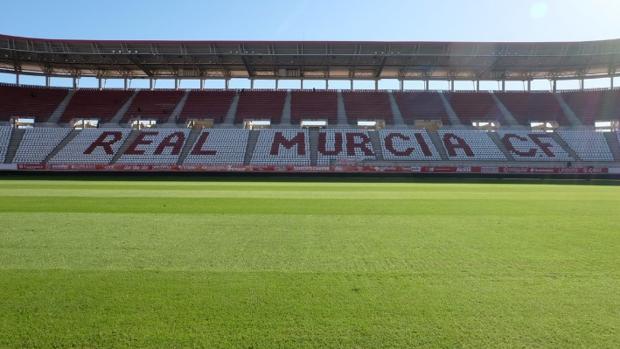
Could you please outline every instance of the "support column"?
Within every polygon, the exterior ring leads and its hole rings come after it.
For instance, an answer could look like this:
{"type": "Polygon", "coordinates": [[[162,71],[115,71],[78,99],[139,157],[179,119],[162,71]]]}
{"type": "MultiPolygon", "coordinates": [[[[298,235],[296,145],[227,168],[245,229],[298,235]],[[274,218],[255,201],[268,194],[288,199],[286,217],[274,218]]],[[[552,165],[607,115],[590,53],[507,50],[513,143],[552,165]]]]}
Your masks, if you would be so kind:
{"type": "Polygon", "coordinates": [[[430,87],[430,81],[428,80],[424,80],[424,89],[425,91],[429,91],[430,87]]]}
{"type": "Polygon", "coordinates": [[[225,79],[225,90],[228,90],[229,88],[229,84],[230,80],[229,79],[225,79]]]}
{"type": "Polygon", "coordinates": [[[155,86],[154,84],[154,80],[155,79],[151,78],[149,80],[149,90],[152,90],[150,91],[154,90],[155,86]]]}
{"type": "Polygon", "coordinates": [[[501,88],[502,92],[505,92],[506,90],[506,82],[507,81],[503,80],[501,82],[501,88]]]}
{"type": "Polygon", "coordinates": [[[480,80],[476,80],[476,92],[479,92],[480,90],[480,80]]]}
{"type": "Polygon", "coordinates": [[[301,79],[301,90],[305,89],[304,88],[304,79],[301,79]]]}
{"type": "Polygon", "coordinates": [[[531,80],[527,80],[527,91],[530,92],[531,92],[531,80]]]}
{"type": "Polygon", "coordinates": [[[585,81],[582,77],[579,82],[579,87],[582,92],[585,88],[585,81]]]}
{"type": "Polygon", "coordinates": [[[255,81],[254,79],[250,79],[250,89],[252,90],[254,89],[255,81]]]}
{"type": "Polygon", "coordinates": [[[552,92],[555,93],[557,92],[557,80],[553,79],[552,82],[552,92]]]}
{"type": "Polygon", "coordinates": [[[124,90],[128,90],[128,80],[125,76],[124,81],[124,90]]]}
{"type": "Polygon", "coordinates": [[[453,80],[449,80],[449,87],[451,92],[454,92],[455,87],[454,87],[455,85],[455,81],[453,80]]]}
{"type": "Polygon", "coordinates": [[[400,79],[402,80],[399,80],[399,89],[401,92],[404,91],[404,80],[400,79]]]}
{"type": "Polygon", "coordinates": [[[613,89],[615,88],[614,83],[614,76],[612,75],[610,79],[610,88],[613,89]]]}
{"type": "Polygon", "coordinates": [[[72,79],[72,83],[73,87],[74,90],[78,88],[78,82],[77,77],[74,76],[72,79]]]}
{"type": "Polygon", "coordinates": [[[15,73],[15,79],[16,85],[18,85],[19,87],[20,83],[20,74],[17,70],[15,73]]]}
{"type": "Polygon", "coordinates": [[[328,90],[329,86],[328,85],[328,80],[325,80],[325,90],[328,90]]]}
{"type": "Polygon", "coordinates": [[[275,89],[278,90],[279,86],[279,79],[276,78],[275,83],[275,89]]]}
{"type": "Polygon", "coordinates": [[[180,82],[181,81],[177,78],[175,78],[174,82],[175,90],[179,90],[180,82]]]}
{"type": "Polygon", "coordinates": [[[200,82],[199,81],[200,85],[200,90],[204,90],[205,84],[205,79],[200,78],[202,79],[199,80],[200,82]]]}
{"type": "Polygon", "coordinates": [[[50,87],[51,77],[48,75],[46,75],[45,78],[45,85],[46,87],[50,87]]]}
{"type": "Polygon", "coordinates": [[[353,90],[354,88],[354,83],[352,79],[350,81],[350,90],[353,90]]]}
{"type": "Polygon", "coordinates": [[[98,82],[98,89],[101,90],[103,89],[102,80],[101,78],[97,78],[98,82]]]}
{"type": "Polygon", "coordinates": [[[379,80],[377,79],[375,80],[374,89],[376,91],[378,91],[379,87],[379,80]]]}

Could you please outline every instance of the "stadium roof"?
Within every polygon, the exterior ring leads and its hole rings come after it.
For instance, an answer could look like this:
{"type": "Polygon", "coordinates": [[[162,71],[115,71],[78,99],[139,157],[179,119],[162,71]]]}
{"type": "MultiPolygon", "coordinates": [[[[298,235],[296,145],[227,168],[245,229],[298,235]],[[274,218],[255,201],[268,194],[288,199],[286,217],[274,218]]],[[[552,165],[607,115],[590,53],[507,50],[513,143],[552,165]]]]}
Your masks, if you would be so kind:
{"type": "Polygon", "coordinates": [[[59,76],[114,78],[195,78],[217,79],[238,78],[271,79],[370,79],[494,80],[566,79],[607,77],[620,71],[620,39],[587,42],[534,43],[414,42],[324,42],[302,41],[136,41],[39,39],[0,35],[0,71],[59,76]]]}

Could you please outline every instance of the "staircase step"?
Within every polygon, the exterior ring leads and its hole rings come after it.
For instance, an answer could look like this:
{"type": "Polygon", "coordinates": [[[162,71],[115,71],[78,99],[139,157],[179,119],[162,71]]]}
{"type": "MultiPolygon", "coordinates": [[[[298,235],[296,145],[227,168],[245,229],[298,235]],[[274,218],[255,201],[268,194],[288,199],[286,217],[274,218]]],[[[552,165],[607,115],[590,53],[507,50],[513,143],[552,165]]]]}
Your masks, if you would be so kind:
{"type": "Polygon", "coordinates": [[[574,150],[569,146],[567,142],[563,139],[555,132],[553,134],[552,132],[552,137],[556,143],[562,147],[573,159],[577,161],[581,161],[582,160],[574,150]]]}
{"type": "Polygon", "coordinates": [[[57,107],[54,111],[49,118],[47,122],[53,124],[57,124],[60,120],[64,113],[74,94],[75,94],[75,90],[69,90],[68,94],[66,96],[57,107]]]}
{"type": "Polygon", "coordinates": [[[388,96],[389,94],[390,105],[393,116],[394,124],[396,126],[404,126],[406,125],[401,112],[395,99],[394,95],[392,91],[389,91],[388,96]]]}
{"type": "Polygon", "coordinates": [[[82,131],[74,129],[54,148],[54,149],[50,154],[49,153],[44,161],[45,165],[46,164],[52,159],[69,143],[82,131]]]}
{"type": "Polygon", "coordinates": [[[140,91],[138,88],[137,90],[135,90],[133,94],[123,105],[116,113],[109,123],[114,124],[120,124],[120,123],[131,106],[134,100],[140,91]]]}
{"type": "Polygon", "coordinates": [[[448,158],[447,152],[439,135],[436,131],[430,131],[426,130],[433,144],[439,153],[441,157],[441,159],[445,161],[449,161],[449,156],[448,158]]]}
{"type": "Polygon", "coordinates": [[[177,104],[168,118],[166,123],[172,125],[176,125],[177,121],[179,118],[188,98],[190,93],[190,90],[186,90],[184,94],[177,104]]]}
{"type": "Polygon", "coordinates": [[[439,94],[451,124],[455,126],[461,126],[462,122],[461,121],[448,100],[442,92],[439,92],[439,94]]]}
{"type": "Polygon", "coordinates": [[[561,107],[565,115],[569,121],[572,127],[573,126],[582,126],[583,124],[581,121],[570,107],[565,101],[561,94],[557,93],[553,93],[556,99],[561,107]]]}
{"type": "Polygon", "coordinates": [[[489,132],[488,134],[491,139],[502,152],[506,157],[509,161],[515,161],[514,157],[506,148],[504,144],[501,140],[499,136],[496,132],[489,132]]]}
{"type": "Polygon", "coordinates": [[[20,144],[25,132],[23,129],[13,128],[11,133],[10,140],[7,151],[5,155],[4,163],[12,163],[14,159],[20,144]]]}
{"type": "Polygon", "coordinates": [[[497,96],[491,91],[490,93],[496,104],[500,110],[507,124],[507,126],[518,126],[519,124],[515,117],[514,116],[497,96]]]}
{"type": "Polygon", "coordinates": [[[619,134],[615,132],[605,132],[604,135],[606,139],[615,161],[620,161],[620,145],[619,134]]]}
{"type": "Polygon", "coordinates": [[[344,99],[341,91],[339,90],[337,93],[337,125],[340,126],[346,126],[349,124],[346,109],[344,102],[344,99]]]}
{"type": "Polygon", "coordinates": [[[122,156],[132,143],[133,143],[140,133],[140,131],[138,130],[132,130],[128,137],[127,137],[122,145],[114,156],[110,162],[110,164],[115,164],[122,156]]]}
{"type": "Polygon", "coordinates": [[[244,160],[244,165],[250,165],[251,163],[252,158],[258,139],[259,135],[259,131],[255,130],[251,130],[249,134],[244,160]]]}
{"type": "Polygon", "coordinates": [[[197,129],[192,129],[185,143],[177,161],[177,165],[182,165],[193,147],[196,141],[199,136],[203,131],[203,129],[197,129]]]}
{"type": "Polygon", "coordinates": [[[311,164],[312,166],[316,166],[318,161],[318,145],[319,131],[320,130],[313,128],[309,130],[309,136],[310,156],[311,164]]]}
{"type": "Polygon", "coordinates": [[[292,95],[290,90],[287,90],[287,94],[286,95],[282,113],[280,125],[286,126],[290,126],[292,125],[291,120],[291,105],[292,95]]]}
{"type": "Polygon", "coordinates": [[[235,122],[239,101],[240,97],[238,93],[234,96],[228,111],[224,119],[222,124],[224,125],[231,126],[235,124],[235,122]]]}
{"type": "Polygon", "coordinates": [[[384,159],[383,152],[380,150],[382,149],[381,144],[380,136],[378,131],[369,131],[369,136],[371,140],[373,148],[376,158],[377,161],[383,161],[384,159]]]}

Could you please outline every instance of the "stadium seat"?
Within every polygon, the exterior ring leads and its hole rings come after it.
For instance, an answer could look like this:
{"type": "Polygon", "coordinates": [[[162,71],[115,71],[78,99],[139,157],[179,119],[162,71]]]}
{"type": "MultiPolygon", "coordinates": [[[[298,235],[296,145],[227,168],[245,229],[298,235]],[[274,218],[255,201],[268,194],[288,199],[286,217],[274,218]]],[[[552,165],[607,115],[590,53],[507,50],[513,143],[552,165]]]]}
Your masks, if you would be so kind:
{"type": "Polygon", "coordinates": [[[116,163],[120,164],[160,165],[169,165],[176,164],[189,133],[189,129],[184,129],[156,129],[140,131],[137,137],[128,146],[116,163]]]}
{"type": "Polygon", "coordinates": [[[435,147],[426,130],[384,130],[379,131],[382,148],[383,158],[386,160],[399,161],[410,160],[441,160],[441,156],[435,147]]]}
{"type": "Polygon", "coordinates": [[[504,129],[497,132],[505,147],[517,161],[566,161],[575,160],[555,141],[550,133],[526,131],[522,130],[506,130],[504,129]]]}
{"type": "Polygon", "coordinates": [[[60,121],[66,123],[75,118],[92,118],[99,119],[101,123],[109,122],[131,96],[133,92],[120,90],[99,90],[87,89],[76,91],[72,97],[60,121]]]}
{"type": "Polygon", "coordinates": [[[450,125],[449,118],[440,96],[438,92],[395,92],[394,96],[403,118],[406,124],[414,125],[416,120],[440,120],[445,125],[450,125]]]}
{"type": "Polygon", "coordinates": [[[271,120],[272,124],[280,124],[286,96],[286,91],[252,91],[246,90],[240,92],[239,102],[235,119],[235,123],[241,123],[247,119],[264,119],[271,120]]]}
{"type": "Polygon", "coordinates": [[[8,121],[13,117],[17,116],[28,117],[35,117],[37,122],[46,122],[67,95],[68,89],[58,88],[28,87],[23,87],[0,85],[0,121],[8,121]]]}
{"type": "Polygon", "coordinates": [[[367,131],[356,129],[340,129],[336,130],[326,130],[319,132],[317,154],[317,165],[333,165],[341,163],[355,163],[362,162],[366,160],[376,160],[376,155],[371,142],[370,136],[367,131]]]}
{"type": "Polygon", "coordinates": [[[602,133],[589,130],[561,130],[557,132],[563,140],[572,148],[583,161],[613,161],[613,155],[610,150],[607,141],[602,133]]]}
{"type": "Polygon", "coordinates": [[[293,91],[291,94],[291,120],[294,125],[298,125],[302,119],[326,119],[330,125],[337,124],[337,115],[338,111],[337,104],[337,93],[333,91],[293,91]]]}
{"type": "Polygon", "coordinates": [[[46,158],[67,136],[71,130],[70,128],[55,127],[51,128],[38,128],[28,129],[24,130],[24,134],[13,161],[14,163],[33,164],[38,164],[43,163],[46,158]]]}
{"type": "Polygon", "coordinates": [[[184,122],[190,119],[204,119],[208,118],[213,119],[215,123],[222,123],[230,108],[233,99],[235,95],[235,91],[191,91],[181,112],[180,119],[179,121],[184,122]]]}
{"type": "Polygon", "coordinates": [[[243,165],[250,131],[242,129],[209,129],[204,131],[198,137],[191,150],[185,159],[183,164],[192,165],[202,164],[209,165],[243,165]]]}
{"type": "Polygon", "coordinates": [[[476,130],[446,129],[442,129],[438,131],[440,137],[447,152],[449,160],[469,160],[492,161],[505,161],[506,157],[485,131],[476,130]]]}
{"type": "Polygon", "coordinates": [[[354,92],[346,91],[342,93],[348,120],[350,124],[355,125],[358,120],[384,120],[388,124],[393,124],[393,115],[390,104],[389,97],[387,92],[367,91],[358,91],[354,92]]]}
{"type": "Polygon", "coordinates": [[[112,128],[108,129],[84,129],[49,161],[52,164],[109,164],[129,134],[131,130],[124,128],[112,128]]]}
{"type": "Polygon", "coordinates": [[[262,131],[261,129],[252,158],[251,163],[258,165],[311,165],[308,133],[306,130],[286,129],[267,129],[262,131]]]}
{"type": "Polygon", "coordinates": [[[138,118],[145,119],[153,119],[160,123],[166,122],[183,95],[185,91],[167,90],[146,90],[138,92],[138,93],[121,122],[128,122],[132,119],[138,118]]]}

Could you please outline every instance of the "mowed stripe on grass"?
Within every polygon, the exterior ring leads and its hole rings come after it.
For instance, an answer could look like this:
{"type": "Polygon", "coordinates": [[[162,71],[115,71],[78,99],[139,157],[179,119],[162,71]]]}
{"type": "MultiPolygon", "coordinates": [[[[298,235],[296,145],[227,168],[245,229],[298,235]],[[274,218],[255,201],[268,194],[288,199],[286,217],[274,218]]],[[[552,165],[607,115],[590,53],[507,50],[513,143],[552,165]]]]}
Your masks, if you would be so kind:
{"type": "Polygon", "coordinates": [[[0,347],[184,347],[193,346],[241,348],[308,347],[617,347],[620,343],[620,242],[620,187],[557,185],[351,183],[184,182],[0,181],[0,292],[0,347]]]}

